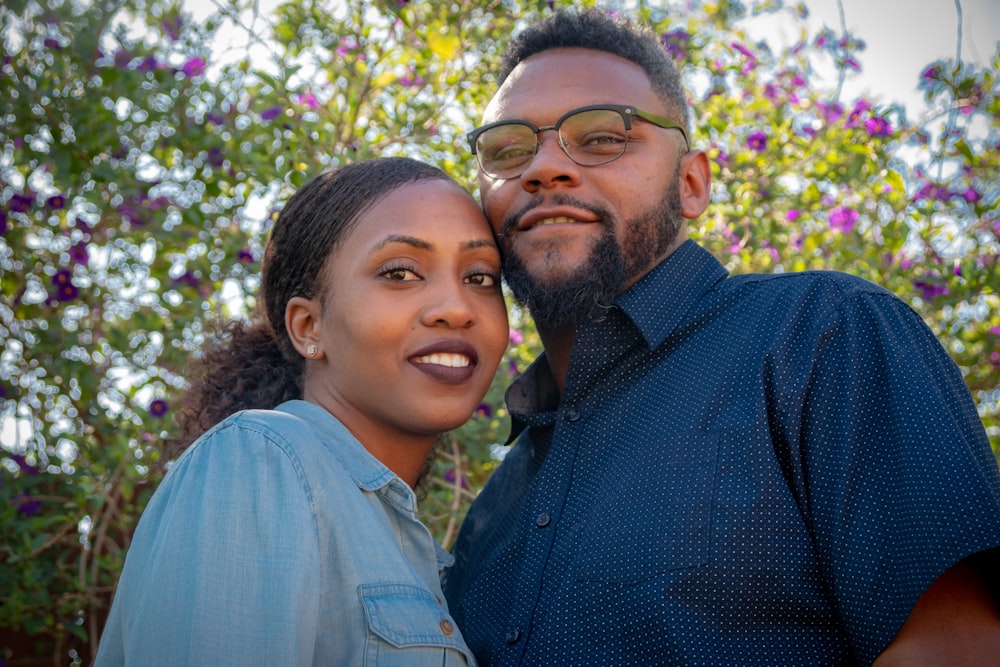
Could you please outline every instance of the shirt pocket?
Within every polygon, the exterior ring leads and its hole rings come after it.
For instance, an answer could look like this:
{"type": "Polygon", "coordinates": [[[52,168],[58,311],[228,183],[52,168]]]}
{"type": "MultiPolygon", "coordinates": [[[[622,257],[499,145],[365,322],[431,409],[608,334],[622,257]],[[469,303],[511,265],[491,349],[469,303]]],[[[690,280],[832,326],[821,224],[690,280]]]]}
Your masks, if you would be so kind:
{"type": "Polygon", "coordinates": [[[431,592],[418,586],[394,583],[372,583],[358,585],[358,592],[365,612],[368,630],[364,664],[368,667],[420,667],[463,666],[476,664],[460,632],[444,606],[431,592]]]}
{"type": "Polygon", "coordinates": [[[716,432],[691,431],[662,437],[632,450],[640,453],[630,460],[611,461],[600,496],[601,500],[588,514],[579,539],[574,569],[576,581],[624,584],[636,583],[666,572],[694,568],[708,563],[710,555],[710,529],[720,435],[716,432]]]}

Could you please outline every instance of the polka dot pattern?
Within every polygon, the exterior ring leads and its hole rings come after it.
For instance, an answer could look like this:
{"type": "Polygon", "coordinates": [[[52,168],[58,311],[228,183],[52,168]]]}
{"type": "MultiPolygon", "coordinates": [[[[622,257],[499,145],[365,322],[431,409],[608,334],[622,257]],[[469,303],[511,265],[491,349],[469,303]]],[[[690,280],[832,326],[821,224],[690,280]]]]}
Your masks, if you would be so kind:
{"type": "Polygon", "coordinates": [[[455,548],[456,565],[445,572],[445,589],[450,608],[481,665],[833,665],[870,663],[896,634],[919,595],[941,573],[964,556],[1000,545],[1000,476],[976,409],[957,369],[917,314],[887,291],[857,278],[832,272],[733,276],[696,243],[688,242],[624,295],[602,321],[578,326],[567,385],[560,400],[544,355],[511,388],[506,399],[514,417],[514,445],[471,509],[455,548]]]}

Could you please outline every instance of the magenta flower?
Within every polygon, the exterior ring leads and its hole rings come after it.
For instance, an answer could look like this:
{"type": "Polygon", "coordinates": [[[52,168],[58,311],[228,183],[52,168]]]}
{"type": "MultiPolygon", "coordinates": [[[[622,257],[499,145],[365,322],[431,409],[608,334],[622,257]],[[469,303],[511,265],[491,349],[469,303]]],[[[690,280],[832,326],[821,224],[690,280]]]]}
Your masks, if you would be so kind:
{"type": "Polygon", "coordinates": [[[921,74],[921,78],[926,81],[930,81],[938,79],[940,76],[940,68],[936,65],[931,65],[926,68],[921,74]]]}
{"type": "Polygon", "coordinates": [[[314,110],[319,108],[320,104],[313,92],[306,92],[308,93],[303,93],[296,96],[296,103],[305,108],[314,110]]]}
{"type": "Polygon", "coordinates": [[[154,399],[149,406],[149,411],[152,416],[157,417],[162,417],[169,411],[169,405],[164,399],[154,399]]]}
{"type": "Polygon", "coordinates": [[[870,137],[890,137],[893,133],[893,129],[888,120],[882,117],[874,117],[865,119],[864,126],[870,137]]]}
{"type": "Polygon", "coordinates": [[[844,113],[844,107],[839,103],[828,104],[821,102],[817,102],[817,107],[821,112],[824,118],[829,122],[835,121],[842,117],[844,113]]]}
{"type": "Polygon", "coordinates": [[[520,331],[510,327],[509,332],[509,340],[512,344],[516,345],[520,344],[524,342],[524,336],[520,331]]]}
{"type": "Polygon", "coordinates": [[[283,107],[275,105],[264,110],[260,113],[260,116],[263,121],[270,121],[275,119],[283,112],[283,107]]]}
{"type": "Polygon", "coordinates": [[[345,37],[341,39],[336,52],[340,56],[346,56],[356,51],[359,47],[356,41],[350,37],[345,37]]]}
{"type": "Polygon", "coordinates": [[[996,336],[1000,337],[1000,325],[992,327],[987,331],[990,333],[996,336]]]}
{"type": "Polygon", "coordinates": [[[766,148],[767,140],[767,135],[761,131],[756,131],[747,136],[747,145],[751,150],[760,151],[766,148]]]}
{"type": "Polygon", "coordinates": [[[190,59],[183,65],[182,70],[186,76],[193,78],[204,74],[206,68],[206,64],[205,60],[199,57],[194,57],[190,59]]]}
{"type": "Polygon", "coordinates": [[[835,230],[845,233],[851,232],[855,226],[858,218],[858,212],[853,209],[841,206],[833,208],[830,212],[828,219],[830,227],[835,230]]]}
{"type": "Polygon", "coordinates": [[[788,210],[785,215],[787,222],[793,222],[797,220],[801,217],[801,212],[798,210],[793,208],[788,210]]]}
{"type": "Polygon", "coordinates": [[[968,202],[972,204],[976,204],[982,199],[982,195],[975,188],[970,186],[962,195],[964,199],[968,202]]]}

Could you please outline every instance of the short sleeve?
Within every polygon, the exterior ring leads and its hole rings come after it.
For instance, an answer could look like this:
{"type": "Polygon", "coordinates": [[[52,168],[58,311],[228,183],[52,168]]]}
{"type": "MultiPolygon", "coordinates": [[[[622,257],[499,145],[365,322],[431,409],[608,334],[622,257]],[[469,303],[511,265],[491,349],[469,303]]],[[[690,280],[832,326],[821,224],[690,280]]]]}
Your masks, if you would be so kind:
{"type": "Polygon", "coordinates": [[[311,664],[319,610],[320,573],[317,528],[309,491],[297,463],[259,427],[230,421],[206,436],[179,458],[154,495],[139,524],[124,567],[97,664],[178,665],[311,664]]]}
{"type": "Polygon", "coordinates": [[[858,290],[845,297],[815,343],[814,361],[801,406],[801,442],[808,512],[828,586],[860,663],[870,664],[896,635],[919,596],[938,576],[964,557],[1000,544],[1000,476],[983,427],[961,373],[929,329],[909,307],[888,293],[858,290]]]}

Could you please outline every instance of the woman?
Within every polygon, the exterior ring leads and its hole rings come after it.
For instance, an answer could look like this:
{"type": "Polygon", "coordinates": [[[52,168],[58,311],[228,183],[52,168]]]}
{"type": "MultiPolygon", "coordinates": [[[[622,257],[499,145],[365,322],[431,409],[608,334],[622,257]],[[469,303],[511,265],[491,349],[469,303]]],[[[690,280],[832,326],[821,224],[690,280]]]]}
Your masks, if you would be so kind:
{"type": "Polygon", "coordinates": [[[508,323],[499,280],[500,261],[490,228],[474,200],[440,170],[409,159],[387,158],[349,165],[319,176],[295,193],[274,225],[263,260],[259,324],[230,324],[228,342],[205,355],[202,375],[189,392],[184,419],[188,434],[196,435],[217,421],[174,462],[141,518],[128,554],[96,661],[97,665],[466,665],[474,662],[443,601],[437,576],[448,558],[417,518],[414,490],[439,434],[466,422],[484,396],[506,347],[508,323]]]}

